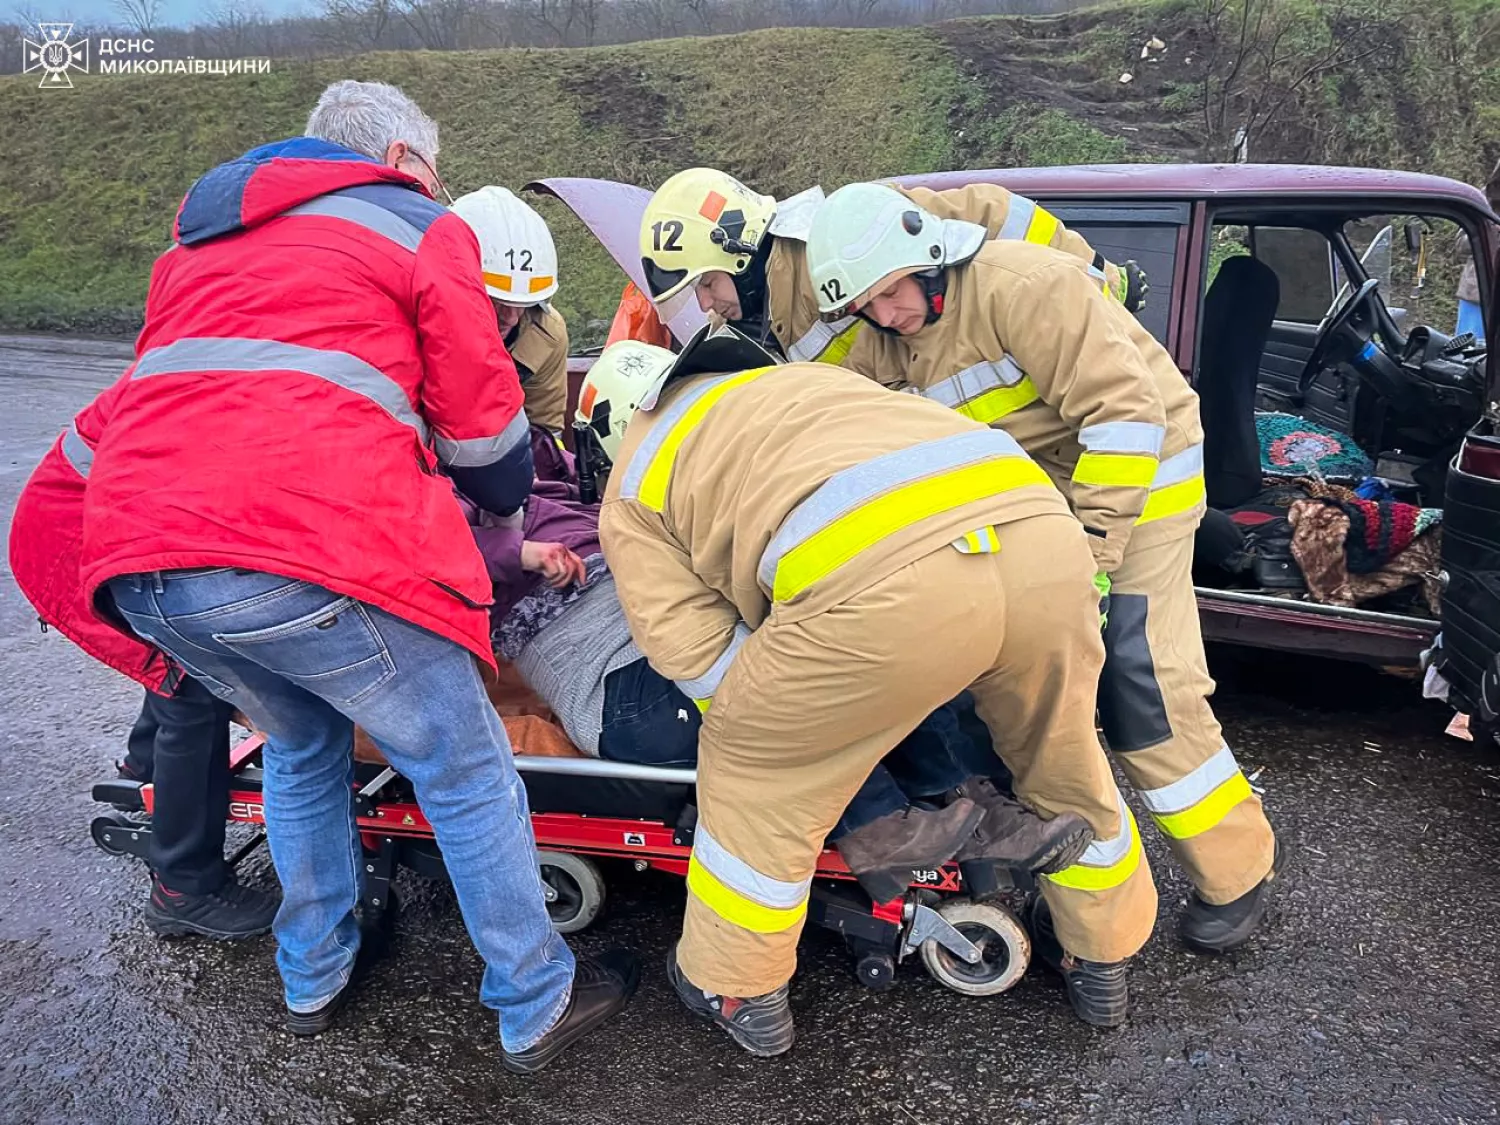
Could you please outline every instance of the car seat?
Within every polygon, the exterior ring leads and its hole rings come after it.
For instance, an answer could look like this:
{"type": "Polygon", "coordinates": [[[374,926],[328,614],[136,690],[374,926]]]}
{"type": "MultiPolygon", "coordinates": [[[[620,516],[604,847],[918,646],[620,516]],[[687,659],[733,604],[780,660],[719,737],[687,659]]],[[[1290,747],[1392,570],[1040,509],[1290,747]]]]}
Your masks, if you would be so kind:
{"type": "Polygon", "coordinates": [[[1279,281],[1273,269],[1253,257],[1237,256],[1224,261],[1205,298],[1197,386],[1204,435],[1204,456],[1207,503],[1213,509],[1233,509],[1245,504],[1262,490],[1260,449],[1255,424],[1255,399],[1262,357],[1267,345],[1279,298],[1279,281]]]}

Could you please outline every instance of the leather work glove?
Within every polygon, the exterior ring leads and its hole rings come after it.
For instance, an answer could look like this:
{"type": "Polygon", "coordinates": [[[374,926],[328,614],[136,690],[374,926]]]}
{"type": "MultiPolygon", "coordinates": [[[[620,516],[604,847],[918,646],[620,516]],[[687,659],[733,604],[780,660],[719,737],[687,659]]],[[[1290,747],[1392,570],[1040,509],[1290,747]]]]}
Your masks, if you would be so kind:
{"type": "Polygon", "coordinates": [[[1135,260],[1127,260],[1121,267],[1126,280],[1126,292],[1122,302],[1126,310],[1134,314],[1145,307],[1149,286],[1145,272],[1135,260]]]}
{"type": "Polygon", "coordinates": [[[1103,572],[1098,572],[1093,579],[1094,585],[1100,596],[1099,608],[1100,626],[1101,632],[1107,627],[1110,596],[1112,585],[1109,575],[1103,572]]]}

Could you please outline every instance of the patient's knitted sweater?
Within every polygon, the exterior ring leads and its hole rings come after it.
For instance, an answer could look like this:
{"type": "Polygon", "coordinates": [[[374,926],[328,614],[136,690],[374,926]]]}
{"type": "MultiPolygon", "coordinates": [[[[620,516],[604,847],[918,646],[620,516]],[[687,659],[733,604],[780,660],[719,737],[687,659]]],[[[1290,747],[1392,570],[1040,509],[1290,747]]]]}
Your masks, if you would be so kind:
{"type": "Polygon", "coordinates": [[[597,758],[603,718],[605,678],[614,671],[643,657],[631,639],[612,576],[606,574],[550,621],[520,651],[515,661],[518,672],[558,716],[571,740],[583,753],[597,758]]]}

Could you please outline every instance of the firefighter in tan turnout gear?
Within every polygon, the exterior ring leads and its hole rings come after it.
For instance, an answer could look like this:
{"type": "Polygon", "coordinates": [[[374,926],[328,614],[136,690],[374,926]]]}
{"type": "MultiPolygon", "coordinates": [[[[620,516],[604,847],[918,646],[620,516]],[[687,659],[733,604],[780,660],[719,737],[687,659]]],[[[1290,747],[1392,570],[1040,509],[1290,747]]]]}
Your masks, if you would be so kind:
{"type": "Polygon", "coordinates": [[[558,261],[554,242],[544,219],[533,209],[504,187],[488,186],[456,199],[451,208],[472,227],[480,245],[482,275],[506,346],[516,366],[524,394],[524,406],[529,420],[559,435],[565,423],[569,339],[565,320],[549,303],[558,290],[558,261]]]}
{"type": "Polygon", "coordinates": [[[903,352],[904,383],[926,398],[1009,433],[1053,476],[1087,533],[1105,603],[1105,660],[1098,705],[1106,739],[1196,888],[1180,923],[1183,941],[1202,952],[1224,952],[1246,942],[1262,919],[1277,863],[1277,844],[1259,801],[1239,768],[1208,702],[1214,686],[1208,674],[1191,578],[1193,534],[1206,508],[1197,397],[1162,346],[1117,302],[1106,300],[1080,260],[1044,246],[986,239],[983,227],[940,219],[882,184],[854,184],[832,193],[814,221],[808,244],[810,276],[825,316],[857,313],[896,338],[903,352]]]}
{"type": "MultiPolygon", "coordinates": [[[[866,373],[889,366],[887,342],[852,317],[823,321],[805,266],[806,241],[812,218],[825,198],[821,188],[813,187],[782,202],[754,191],[720,170],[693,167],[673,175],[654,193],[643,215],[640,238],[643,267],[652,299],[659,304],[682,300],[690,290],[700,307],[795,362],[813,360],[839,364],[866,373]]],[[[1135,310],[1144,302],[1148,286],[1136,264],[1112,265],[1036,203],[996,185],[973,185],[939,193],[923,188],[893,189],[942,218],[959,218],[984,226],[990,237],[1051,245],[1078,257],[1097,286],[1135,310]]]]}
{"type": "Polygon", "coordinates": [[[1074,957],[1068,991],[1081,1017],[1104,1026],[1122,1022],[1127,1005],[1126,963],[1152,931],[1157,897],[1136,830],[1093,729],[1093,698],[1103,652],[1087,537],[1041,469],[1008,436],[913,397],[893,394],[850,372],[816,363],[750,368],[712,345],[750,341],[727,329],[692,342],[681,356],[627,341],[605,350],[583,385],[577,427],[591,426],[613,462],[600,518],[601,537],[634,638],[653,666],[705,702],[698,771],[698,809],[683,935],[668,967],[680,997],[755,1054],[780,1054],[793,1039],[787,994],[817,855],[842,809],[879,760],[936,707],[969,688],[1022,801],[1045,818],[1072,812],[1087,820],[1095,837],[1079,859],[1043,881],[1058,936],[1074,957]]]}

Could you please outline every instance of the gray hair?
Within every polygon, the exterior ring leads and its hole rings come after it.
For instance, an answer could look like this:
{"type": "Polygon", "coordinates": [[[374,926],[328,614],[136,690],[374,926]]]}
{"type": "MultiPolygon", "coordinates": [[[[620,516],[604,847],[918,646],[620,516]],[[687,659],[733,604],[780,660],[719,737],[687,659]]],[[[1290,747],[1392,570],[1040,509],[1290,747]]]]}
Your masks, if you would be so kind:
{"type": "Polygon", "coordinates": [[[380,161],[392,143],[402,141],[426,160],[435,160],[438,150],[438,126],[398,87],[384,83],[343,80],[329,85],[321,95],[307,122],[306,135],[330,141],[380,161]]]}

